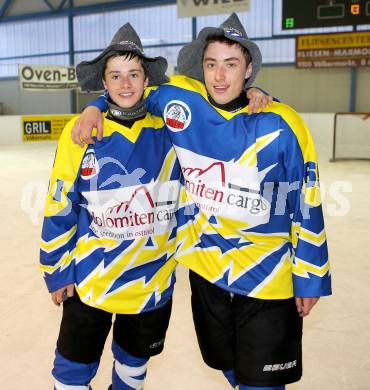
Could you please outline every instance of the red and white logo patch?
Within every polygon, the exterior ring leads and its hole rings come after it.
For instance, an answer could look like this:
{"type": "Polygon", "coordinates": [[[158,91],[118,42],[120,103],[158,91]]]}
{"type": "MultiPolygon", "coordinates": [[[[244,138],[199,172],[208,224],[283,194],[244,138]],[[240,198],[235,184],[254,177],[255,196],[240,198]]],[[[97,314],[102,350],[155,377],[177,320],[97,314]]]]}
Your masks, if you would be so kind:
{"type": "Polygon", "coordinates": [[[171,100],[166,106],[164,110],[164,116],[165,122],[168,128],[172,131],[177,132],[185,130],[189,125],[191,121],[191,113],[190,109],[187,104],[181,101],[175,100],[171,100]]]}
{"type": "Polygon", "coordinates": [[[80,172],[81,178],[86,180],[90,179],[95,176],[99,173],[99,166],[96,158],[95,151],[92,149],[86,151],[86,153],[81,165],[80,172]]]}

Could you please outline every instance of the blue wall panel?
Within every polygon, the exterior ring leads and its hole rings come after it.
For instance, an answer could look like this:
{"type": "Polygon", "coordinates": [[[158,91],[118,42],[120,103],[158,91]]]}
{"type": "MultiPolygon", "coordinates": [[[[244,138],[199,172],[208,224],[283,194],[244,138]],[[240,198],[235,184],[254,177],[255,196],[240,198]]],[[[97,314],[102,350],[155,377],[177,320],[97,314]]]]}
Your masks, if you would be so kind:
{"type": "MultiPolygon", "coordinates": [[[[116,30],[123,24],[128,21],[133,25],[141,37],[146,51],[152,55],[161,55],[166,57],[173,66],[176,62],[177,54],[182,44],[191,40],[192,36],[192,18],[177,19],[177,10],[176,5],[164,5],[164,6],[130,9],[94,14],[81,15],[73,17],[74,37],[75,63],[95,57],[111,40],[116,30]]],[[[59,18],[24,21],[0,25],[0,77],[16,76],[16,63],[46,63],[66,65],[68,56],[68,20],[65,16],[59,18]],[[37,60],[39,54],[49,55],[37,60]]],[[[295,49],[294,34],[319,33],[345,31],[352,31],[352,26],[328,28],[281,31],[281,0],[251,0],[250,11],[239,14],[241,20],[245,26],[248,34],[260,46],[265,64],[294,63],[295,49]]],[[[197,17],[197,31],[206,26],[218,26],[228,15],[197,17]]],[[[359,30],[370,29],[370,26],[359,26],[359,30]]]]}
{"type": "Polygon", "coordinates": [[[53,19],[14,23],[0,24],[0,58],[35,54],[61,52],[68,50],[68,30],[66,17],[53,19]]]}
{"type": "Polygon", "coordinates": [[[164,6],[156,8],[133,9],[125,11],[119,11],[76,17],[74,18],[75,34],[75,51],[103,48],[109,43],[113,36],[120,26],[127,22],[131,23],[140,36],[144,45],[163,44],[170,43],[185,42],[191,40],[191,19],[177,19],[176,12],[176,6],[164,6]]]}

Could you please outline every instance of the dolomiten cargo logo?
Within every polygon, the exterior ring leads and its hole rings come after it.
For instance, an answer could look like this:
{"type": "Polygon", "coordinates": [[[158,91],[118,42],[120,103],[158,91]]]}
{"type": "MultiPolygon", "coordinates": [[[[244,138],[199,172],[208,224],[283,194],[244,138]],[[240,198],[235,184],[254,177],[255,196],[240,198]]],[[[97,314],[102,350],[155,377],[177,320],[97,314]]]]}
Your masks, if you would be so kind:
{"type": "Polygon", "coordinates": [[[89,204],[88,208],[92,218],[90,227],[97,236],[101,237],[112,238],[120,240],[137,238],[157,234],[161,234],[175,225],[175,213],[177,205],[178,182],[166,182],[162,184],[152,182],[145,185],[141,185],[128,188],[122,188],[115,190],[115,195],[113,201],[111,191],[103,191],[102,194],[98,191],[93,194],[90,193],[86,194],[89,199],[89,204]]]}
{"type": "MultiPolygon", "coordinates": [[[[250,227],[269,222],[270,216],[273,192],[275,187],[275,182],[264,182],[267,175],[278,163],[273,163],[259,170],[258,154],[277,139],[281,130],[277,130],[258,138],[240,155],[225,161],[206,156],[207,151],[198,154],[176,145],[176,152],[183,168],[183,174],[185,181],[186,192],[190,201],[196,204],[201,211],[211,215],[229,218],[246,224],[250,227]]],[[[286,198],[287,192],[282,191],[280,203],[275,205],[275,212],[285,213],[286,198]]]]}
{"type": "Polygon", "coordinates": [[[215,215],[229,216],[235,219],[249,221],[257,216],[263,219],[269,216],[270,206],[269,202],[262,197],[259,187],[258,176],[250,177],[253,179],[248,187],[246,181],[238,180],[238,177],[228,178],[226,164],[220,161],[215,161],[204,167],[184,167],[182,171],[185,179],[186,192],[190,193],[198,208],[215,215]]]}
{"type": "Polygon", "coordinates": [[[190,109],[187,104],[181,101],[175,100],[171,100],[166,106],[164,110],[164,114],[165,122],[168,128],[174,132],[178,132],[186,129],[189,125],[191,121],[191,113],[190,109]]]}

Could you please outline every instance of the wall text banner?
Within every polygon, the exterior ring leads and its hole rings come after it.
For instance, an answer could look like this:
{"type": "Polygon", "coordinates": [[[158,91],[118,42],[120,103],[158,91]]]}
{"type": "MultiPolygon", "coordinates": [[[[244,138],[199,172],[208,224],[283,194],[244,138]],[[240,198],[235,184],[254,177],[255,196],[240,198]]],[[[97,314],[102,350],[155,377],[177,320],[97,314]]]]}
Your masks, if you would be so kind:
{"type": "Polygon", "coordinates": [[[46,115],[36,116],[22,116],[22,136],[23,142],[36,141],[47,141],[58,140],[64,128],[69,121],[77,115],[71,114],[66,114],[64,115],[54,115],[50,116],[46,115]]]}
{"type": "Polygon", "coordinates": [[[250,7],[250,0],[177,0],[177,15],[179,18],[200,16],[204,16],[220,14],[229,14],[233,12],[244,12],[249,11],[250,7]]]}
{"type": "Polygon", "coordinates": [[[334,34],[321,34],[300,36],[296,37],[296,68],[332,68],[355,67],[370,67],[370,31],[364,32],[357,32],[334,34]]]}
{"type": "Polygon", "coordinates": [[[51,91],[67,89],[74,89],[78,88],[78,80],[77,80],[75,67],[47,66],[19,65],[18,69],[20,86],[21,90],[43,90],[41,91],[49,90],[51,91]]]}

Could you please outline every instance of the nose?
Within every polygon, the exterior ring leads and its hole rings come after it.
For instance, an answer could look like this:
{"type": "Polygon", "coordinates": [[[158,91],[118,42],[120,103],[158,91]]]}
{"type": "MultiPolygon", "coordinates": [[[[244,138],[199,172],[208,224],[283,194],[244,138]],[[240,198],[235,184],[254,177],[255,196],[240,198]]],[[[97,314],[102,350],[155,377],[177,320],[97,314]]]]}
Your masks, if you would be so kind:
{"type": "Polygon", "coordinates": [[[126,88],[130,88],[131,86],[131,81],[129,77],[125,76],[123,78],[122,76],[121,83],[121,87],[126,88]]]}
{"type": "Polygon", "coordinates": [[[215,79],[216,81],[220,81],[224,80],[225,76],[225,71],[223,66],[219,66],[216,68],[215,75],[215,79]]]}

